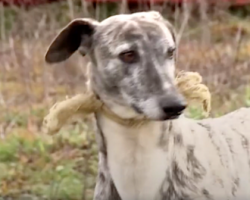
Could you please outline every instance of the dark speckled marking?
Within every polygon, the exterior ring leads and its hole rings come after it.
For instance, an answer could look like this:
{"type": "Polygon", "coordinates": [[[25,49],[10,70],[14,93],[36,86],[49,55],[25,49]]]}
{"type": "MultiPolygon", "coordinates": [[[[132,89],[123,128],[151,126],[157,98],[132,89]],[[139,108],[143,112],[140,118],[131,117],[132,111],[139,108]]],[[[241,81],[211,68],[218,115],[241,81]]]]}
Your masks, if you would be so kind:
{"type": "Polygon", "coordinates": [[[205,168],[200,164],[199,160],[195,157],[194,152],[194,146],[189,145],[187,148],[187,159],[188,167],[189,165],[192,172],[193,176],[196,181],[202,179],[206,173],[205,168]]]}
{"type": "Polygon", "coordinates": [[[169,134],[172,130],[172,123],[170,123],[164,122],[166,123],[162,123],[161,131],[161,135],[159,139],[158,145],[165,150],[167,150],[168,146],[169,138],[169,134]]]}
{"type": "Polygon", "coordinates": [[[161,200],[192,200],[189,196],[183,193],[178,194],[176,190],[175,189],[174,184],[174,180],[168,176],[166,177],[169,177],[165,179],[165,182],[167,182],[168,186],[165,191],[163,190],[161,190],[161,200]]]}
{"type": "MultiPolygon", "coordinates": [[[[221,135],[222,133],[224,137],[228,146],[230,153],[230,155],[234,161],[234,159],[235,151],[234,153],[233,148],[232,140],[231,138],[227,138],[225,134],[222,132],[221,135]]],[[[233,185],[232,187],[232,191],[231,191],[234,197],[236,192],[237,192],[239,185],[239,178],[237,177],[235,178],[234,179],[233,185]]]]}
{"type": "Polygon", "coordinates": [[[236,178],[233,183],[232,193],[234,197],[235,196],[235,192],[236,193],[239,186],[239,178],[236,178]]]}
{"type": "Polygon", "coordinates": [[[180,187],[184,187],[182,188],[188,187],[187,185],[189,177],[187,177],[179,167],[177,162],[175,161],[174,160],[172,164],[173,176],[173,181],[180,187]]]}
{"type": "Polygon", "coordinates": [[[204,189],[203,188],[202,193],[206,198],[207,199],[212,199],[212,198],[208,190],[204,189]]]}
{"type": "Polygon", "coordinates": [[[214,146],[215,147],[220,158],[220,163],[221,161],[222,166],[224,166],[224,164],[222,160],[222,156],[220,151],[220,147],[216,145],[214,141],[213,140],[213,134],[211,128],[210,126],[209,128],[209,126],[198,122],[197,124],[206,129],[206,131],[209,135],[209,137],[211,140],[214,146]]]}
{"type": "Polygon", "coordinates": [[[176,134],[174,137],[174,141],[175,145],[183,145],[183,138],[181,134],[176,134]]]}
{"type": "Polygon", "coordinates": [[[166,123],[162,123],[161,130],[161,135],[159,140],[159,144],[157,144],[161,147],[165,147],[167,144],[168,138],[167,140],[166,131],[166,126],[167,128],[166,123]]]}
{"type": "Polygon", "coordinates": [[[250,169],[250,147],[249,142],[247,138],[247,137],[240,133],[237,129],[233,128],[231,129],[238,134],[241,138],[241,143],[244,150],[246,151],[248,159],[248,165],[250,169]]]}

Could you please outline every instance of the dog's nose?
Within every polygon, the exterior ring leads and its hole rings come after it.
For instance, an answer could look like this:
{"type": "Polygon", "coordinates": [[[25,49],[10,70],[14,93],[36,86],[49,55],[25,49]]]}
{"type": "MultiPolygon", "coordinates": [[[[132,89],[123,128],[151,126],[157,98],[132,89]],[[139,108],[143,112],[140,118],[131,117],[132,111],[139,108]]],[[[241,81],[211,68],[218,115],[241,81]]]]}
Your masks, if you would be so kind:
{"type": "Polygon", "coordinates": [[[179,96],[167,96],[169,97],[161,98],[160,102],[160,106],[165,116],[163,117],[166,119],[170,119],[178,117],[186,107],[187,105],[187,104],[183,97],[179,96]]]}
{"type": "Polygon", "coordinates": [[[176,116],[180,115],[182,111],[186,108],[186,105],[182,104],[175,104],[171,105],[167,105],[163,107],[162,108],[165,114],[166,114],[171,117],[172,116],[176,116]]]}

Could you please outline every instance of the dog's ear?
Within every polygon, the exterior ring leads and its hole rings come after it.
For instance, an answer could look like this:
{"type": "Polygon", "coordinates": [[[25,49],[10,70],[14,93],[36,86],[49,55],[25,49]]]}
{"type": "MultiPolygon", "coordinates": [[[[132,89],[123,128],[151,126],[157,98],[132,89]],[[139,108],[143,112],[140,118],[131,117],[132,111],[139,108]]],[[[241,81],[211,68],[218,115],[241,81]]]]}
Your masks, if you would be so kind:
{"type": "Polygon", "coordinates": [[[170,31],[173,37],[174,41],[176,41],[176,32],[174,27],[168,20],[164,18],[160,12],[156,11],[149,11],[148,13],[153,17],[158,20],[162,20],[164,24],[170,31]]]}
{"type": "Polygon", "coordinates": [[[48,49],[45,56],[45,61],[48,63],[55,63],[63,61],[69,58],[75,51],[79,49],[81,54],[86,55],[90,48],[91,48],[92,42],[92,37],[98,25],[98,22],[92,19],[80,19],[80,18],[74,20],[67,25],[56,37],[51,44],[48,49]],[[78,48],[81,47],[81,49],[78,48]]]}
{"type": "Polygon", "coordinates": [[[176,41],[176,32],[174,26],[167,20],[163,18],[165,26],[168,28],[172,35],[174,40],[175,43],[176,41]]]}

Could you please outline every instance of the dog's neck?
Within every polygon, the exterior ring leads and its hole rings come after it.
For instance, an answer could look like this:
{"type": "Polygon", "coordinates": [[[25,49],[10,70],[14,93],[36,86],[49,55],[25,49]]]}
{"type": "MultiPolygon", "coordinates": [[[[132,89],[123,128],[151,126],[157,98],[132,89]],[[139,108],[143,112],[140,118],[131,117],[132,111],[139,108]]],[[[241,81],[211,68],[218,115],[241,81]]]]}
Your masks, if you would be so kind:
{"type": "MultiPolygon", "coordinates": [[[[98,127],[103,137],[103,143],[105,140],[105,145],[99,147],[104,148],[107,153],[107,161],[111,176],[119,193],[123,199],[155,199],[161,188],[165,178],[164,174],[168,173],[169,167],[174,154],[173,149],[171,145],[173,140],[173,134],[176,134],[172,127],[178,128],[175,122],[170,120],[165,122],[157,121],[149,121],[139,126],[125,126],[115,121],[108,117],[102,112],[96,114],[96,118],[98,127]]],[[[117,105],[113,105],[112,109],[117,115],[122,116],[127,112],[127,108],[117,105]]],[[[128,113],[125,117],[131,117],[133,113],[128,113]]]]}

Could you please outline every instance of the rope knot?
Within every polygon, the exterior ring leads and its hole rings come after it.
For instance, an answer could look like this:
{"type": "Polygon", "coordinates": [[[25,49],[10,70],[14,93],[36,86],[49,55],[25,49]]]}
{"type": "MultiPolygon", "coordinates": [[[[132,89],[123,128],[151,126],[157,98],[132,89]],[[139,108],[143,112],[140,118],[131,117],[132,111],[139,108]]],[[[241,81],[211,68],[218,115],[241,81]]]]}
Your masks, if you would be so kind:
{"type": "MultiPolygon", "coordinates": [[[[68,121],[68,119],[77,114],[82,114],[86,116],[93,113],[102,112],[106,116],[112,120],[116,122],[125,126],[139,126],[144,124],[150,120],[143,118],[123,119],[116,115],[97,98],[95,94],[90,91],[82,94],[79,94],[71,98],[67,98],[64,100],[53,105],[50,109],[48,115],[44,118],[43,125],[46,133],[53,134],[58,132],[63,125],[68,121]]],[[[179,90],[184,96],[189,104],[194,103],[200,103],[207,117],[209,113],[211,108],[211,95],[207,86],[202,83],[202,77],[198,73],[194,72],[184,72],[182,71],[176,75],[176,84],[179,90]]]]}

